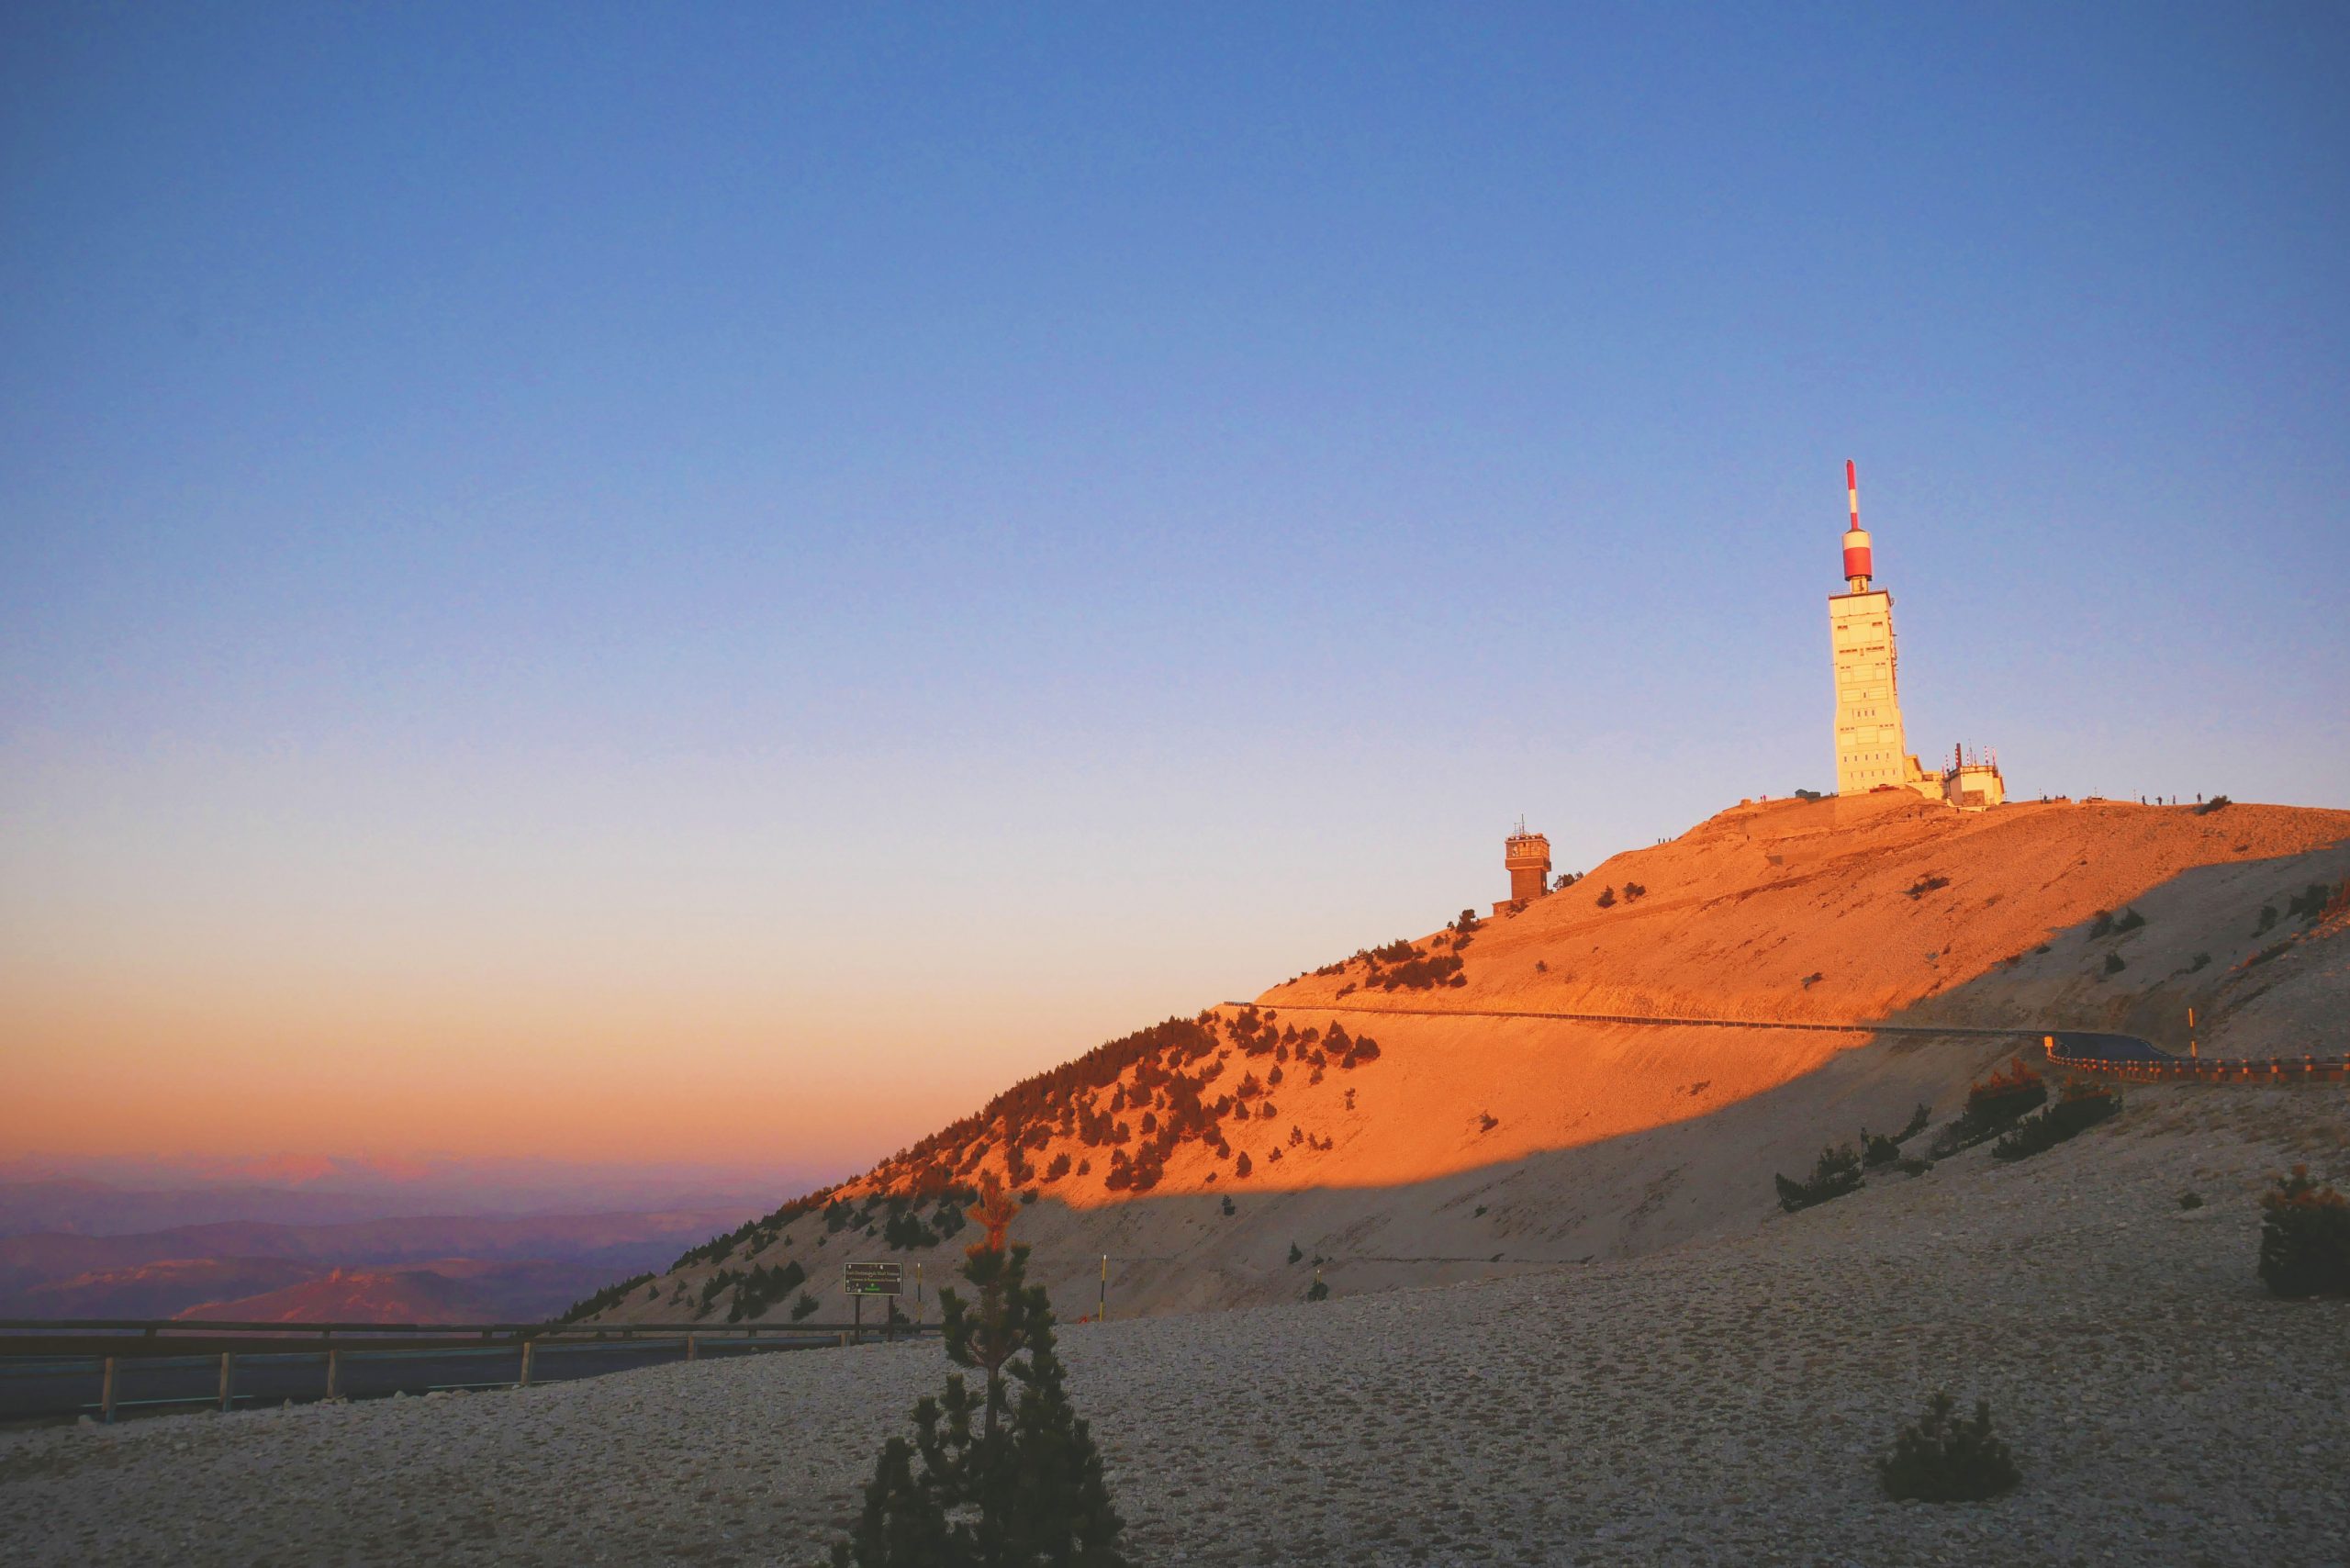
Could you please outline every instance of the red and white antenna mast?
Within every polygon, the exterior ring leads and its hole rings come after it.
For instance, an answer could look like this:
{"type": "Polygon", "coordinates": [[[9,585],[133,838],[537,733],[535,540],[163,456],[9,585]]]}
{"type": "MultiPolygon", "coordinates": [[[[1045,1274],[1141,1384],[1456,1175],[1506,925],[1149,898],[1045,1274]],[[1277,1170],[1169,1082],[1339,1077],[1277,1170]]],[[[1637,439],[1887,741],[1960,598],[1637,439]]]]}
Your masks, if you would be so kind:
{"type": "Polygon", "coordinates": [[[1859,513],[1856,465],[1848,459],[1847,471],[1850,526],[1842,540],[1844,574],[1850,593],[1868,592],[1873,574],[1873,553],[1870,536],[1861,527],[1859,513]]]}

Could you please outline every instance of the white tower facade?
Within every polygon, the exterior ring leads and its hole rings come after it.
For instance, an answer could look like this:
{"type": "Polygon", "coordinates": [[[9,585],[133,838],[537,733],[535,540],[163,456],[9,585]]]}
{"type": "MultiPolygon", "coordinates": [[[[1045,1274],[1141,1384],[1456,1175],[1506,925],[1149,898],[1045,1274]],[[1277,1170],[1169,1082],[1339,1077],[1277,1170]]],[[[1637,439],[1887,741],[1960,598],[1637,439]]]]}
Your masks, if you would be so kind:
{"type": "Polygon", "coordinates": [[[1897,698],[1897,662],[1889,592],[1872,590],[1832,596],[1830,600],[1831,644],[1835,676],[1837,793],[1842,795],[1864,793],[1882,785],[1905,785],[1910,782],[1910,765],[1897,698]]]}
{"type": "Polygon", "coordinates": [[[1929,780],[1916,758],[1908,753],[1897,692],[1897,661],[1890,594],[1873,588],[1873,550],[1870,536],[1860,528],[1855,465],[1847,462],[1850,526],[1843,541],[1843,564],[1847,590],[1829,599],[1836,706],[1835,729],[1838,794],[1861,794],[1883,786],[1907,787],[1938,800],[1942,794],[1939,776],[1929,780]]]}

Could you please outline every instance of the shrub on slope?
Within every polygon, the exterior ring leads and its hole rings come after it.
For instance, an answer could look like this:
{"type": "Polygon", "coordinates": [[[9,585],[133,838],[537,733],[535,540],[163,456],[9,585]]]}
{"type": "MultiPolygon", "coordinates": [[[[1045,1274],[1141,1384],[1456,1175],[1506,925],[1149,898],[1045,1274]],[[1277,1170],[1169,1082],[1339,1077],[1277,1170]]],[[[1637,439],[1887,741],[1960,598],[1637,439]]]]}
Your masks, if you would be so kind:
{"type": "Polygon", "coordinates": [[[558,1323],[571,1323],[617,1305],[638,1288],[653,1282],[655,1276],[645,1271],[604,1288],[588,1297],[575,1302],[554,1321],[558,1323]]]}
{"type": "Polygon", "coordinates": [[[2305,1165],[2295,1165],[2288,1176],[2276,1178],[2270,1191],[2260,1199],[2264,1215],[2258,1260],[2258,1273],[2272,1294],[2281,1297],[2350,1296],[2350,1202],[2332,1187],[2311,1179],[2305,1165]]]}
{"type": "Polygon", "coordinates": [[[1785,1212],[1793,1213],[1857,1191],[1862,1185],[1861,1158],[1849,1145],[1842,1148],[1824,1148],[1816,1163],[1810,1181],[1799,1184],[1782,1175],[1774,1175],[1779,1201],[1785,1212]]]}
{"type": "Polygon", "coordinates": [[[2005,1442],[1992,1434],[1987,1399],[1978,1401],[1973,1420],[1952,1421],[1954,1400],[1946,1393],[1936,1393],[1920,1421],[1899,1431],[1893,1453],[1875,1462],[1880,1481],[1887,1495],[1896,1500],[1951,1502],[1981,1500],[2012,1489],[2021,1478],[2005,1442]]]}
{"type": "Polygon", "coordinates": [[[1932,1152],[1939,1158],[1975,1146],[2006,1130],[2016,1119],[2044,1103],[2047,1097],[2042,1079],[2018,1057],[2005,1070],[1998,1070],[1970,1088],[1967,1103],[1960,1116],[1937,1138],[1932,1152]]]}
{"type": "Polygon", "coordinates": [[[2057,1104],[2020,1121],[1993,1146],[1993,1157],[2005,1162],[2020,1159],[2043,1151],[2118,1114],[2121,1104],[2119,1094],[2109,1087],[2067,1083],[2057,1104]]]}

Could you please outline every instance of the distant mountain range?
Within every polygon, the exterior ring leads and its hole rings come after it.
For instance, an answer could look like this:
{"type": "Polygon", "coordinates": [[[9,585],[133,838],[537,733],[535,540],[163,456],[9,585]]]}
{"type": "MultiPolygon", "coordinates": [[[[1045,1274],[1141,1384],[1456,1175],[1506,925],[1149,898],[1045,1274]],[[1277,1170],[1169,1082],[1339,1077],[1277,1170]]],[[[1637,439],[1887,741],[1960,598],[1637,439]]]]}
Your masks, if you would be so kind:
{"type": "Polygon", "coordinates": [[[0,1238],[0,1316],[51,1317],[162,1317],[186,1315],[273,1318],[316,1316],[404,1322],[434,1316],[531,1320],[553,1314],[611,1279],[667,1265],[686,1249],[742,1222],[749,1207],[517,1217],[408,1216],[305,1226],[236,1220],[104,1238],[53,1231],[0,1238]]]}
{"type": "Polygon", "coordinates": [[[233,1221],[307,1225],[413,1215],[518,1215],[770,1206],[777,1193],[811,1185],[814,1171],[785,1167],[764,1170],[683,1166],[625,1166],[539,1160],[350,1158],[304,1155],[241,1159],[186,1158],[24,1157],[0,1163],[0,1237],[50,1230],[105,1237],[233,1221]]]}
{"type": "Polygon", "coordinates": [[[221,1317],[263,1320],[427,1321],[534,1320],[553,1315],[614,1277],[666,1267],[682,1252],[769,1206],[797,1175],[757,1180],[734,1172],[556,1166],[537,1162],[304,1160],[83,1162],[75,1169],[18,1160],[0,1185],[0,1316],[37,1317],[221,1317]],[[150,1185],[118,1185],[98,1173],[150,1185]],[[728,1192],[721,1176],[744,1185],[728,1192]]]}

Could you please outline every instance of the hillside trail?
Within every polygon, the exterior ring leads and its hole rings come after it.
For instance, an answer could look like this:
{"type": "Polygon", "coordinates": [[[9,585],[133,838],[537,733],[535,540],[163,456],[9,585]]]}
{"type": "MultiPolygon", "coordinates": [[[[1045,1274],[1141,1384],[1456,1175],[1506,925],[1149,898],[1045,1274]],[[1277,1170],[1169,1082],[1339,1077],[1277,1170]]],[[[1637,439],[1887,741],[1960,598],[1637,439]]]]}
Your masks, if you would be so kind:
{"type": "MultiPolygon", "coordinates": [[[[1595,1024],[1788,1030],[1847,1034],[1908,1036],[1971,1036],[2019,1037],[2081,1032],[2037,1026],[1973,1027],[1943,1025],[1906,1025],[1852,1021],[1788,1020],[1681,1014],[1655,1015],[1529,1009],[1420,1006],[1404,1004],[1298,1003],[1312,1012],[1414,1016],[1542,1019],[1595,1024]]],[[[1237,1010],[1259,1005],[1243,1002],[1225,1002],[1218,1005],[1237,1010]]]]}

